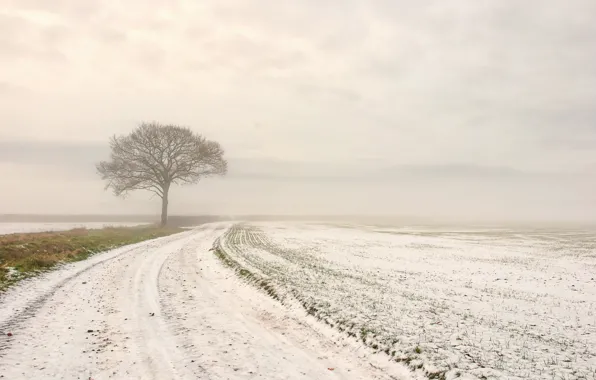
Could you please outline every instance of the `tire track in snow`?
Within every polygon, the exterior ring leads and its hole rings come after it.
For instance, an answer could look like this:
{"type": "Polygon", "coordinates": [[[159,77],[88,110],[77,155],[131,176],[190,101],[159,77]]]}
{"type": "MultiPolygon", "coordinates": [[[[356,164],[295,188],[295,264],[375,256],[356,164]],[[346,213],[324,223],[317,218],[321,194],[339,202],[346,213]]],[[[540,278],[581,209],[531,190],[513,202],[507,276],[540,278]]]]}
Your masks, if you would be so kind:
{"type": "MultiPolygon", "coordinates": [[[[209,251],[212,246],[208,241],[215,241],[225,233],[223,231],[207,239],[195,241],[177,255],[171,255],[163,269],[160,284],[164,313],[170,315],[168,319],[179,340],[179,344],[186,348],[195,365],[205,372],[203,379],[232,379],[236,380],[257,378],[293,380],[312,379],[406,379],[405,368],[384,368],[392,363],[379,362],[353,347],[347,347],[316,330],[307,321],[303,309],[290,310],[241,280],[228,268],[223,267],[215,254],[209,251]]],[[[250,238],[249,234],[237,234],[238,239],[250,238]]]]}
{"type": "Polygon", "coordinates": [[[133,331],[144,322],[138,311],[138,302],[129,302],[135,298],[129,293],[132,289],[127,282],[127,275],[152,258],[175,250],[175,246],[184,245],[184,240],[194,232],[186,232],[121,248],[95,256],[87,260],[67,265],[60,269],[18,285],[1,302],[3,311],[16,304],[21,311],[8,316],[2,323],[14,332],[13,337],[1,336],[7,341],[0,359],[0,377],[15,379],[27,379],[35,377],[63,379],[96,378],[119,378],[125,372],[127,379],[144,379],[151,378],[140,364],[143,358],[138,353],[146,349],[135,350],[136,346],[146,347],[143,340],[131,338],[137,334],[123,327],[133,326],[133,331]],[[14,297],[20,292],[25,294],[26,302],[14,297]],[[126,369],[134,366],[142,368],[126,369]]]}
{"type": "MultiPolygon", "coordinates": [[[[18,331],[23,324],[30,318],[34,317],[38,310],[42,308],[48,300],[67,284],[100,265],[107,264],[109,262],[129,253],[147,247],[152,248],[165,244],[175,238],[171,236],[166,237],[122,247],[115,250],[104,253],[99,253],[86,261],[80,262],[88,264],[81,269],[69,275],[38,296],[34,298],[15,314],[6,319],[0,323],[0,332],[18,331]],[[99,260],[91,260],[94,258],[99,258],[99,260]],[[114,255],[113,251],[119,251],[114,255]]],[[[10,347],[11,341],[5,333],[0,336],[0,359],[3,355],[3,351],[10,347]]],[[[27,286],[29,282],[37,282],[44,279],[35,278],[29,281],[25,280],[21,285],[27,286]]],[[[59,271],[63,269],[68,270],[68,264],[65,267],[57,269],[59,271]]]]}
{"type": "Polygon", "coordinates": [[[132,300],[127,310],[140,328],[135,333],[137,346],[136,350],[142,357],[149,370],[145,373],[146,378],[160,380],[166,378],[184,379],[196,378],[201,372],[188,365],[191,354],[177,343],[177,331],[171,328],[170,317],[164,310],[162,305],[161,280],[163,268],[169,258],[179,256],[192,245],[192,241],[196,239],[202,240],[210,236],[203,231],[198,229],[195,233],[170,245],[168,250],[162,250],[152,253],[135,269],[133,285],[130,289],[129,299],[132,300]]]}
{"type": "Polygon", "coordinates": [[[202,269],[198,265],[197,255],[206,252],[216,238],[224,232],[215,228],[200,239],[194,239],[177,254],[169,256],[162,267],[158,280],[160,295],[160,304],[162,312],[170,328],[175,333],[177,344],[187,352],[187,367],[189,364],[194,375],[202,379],[212,379],[200,360],[202,355],[200,351],[202,347],[195,344],[194,336],[202,335],[202,330],[211,327],[200,324],[200,329],[191,327],[184,323],[187,318],[193,318],[189,313],[188,308],[185,304],[196,300],[195,297],[202,297],[203,295],[196,282],[196,277],[200,276],[202,269]],[[173,284],[182,286],[182,289],[172,286],[173,284]]]}

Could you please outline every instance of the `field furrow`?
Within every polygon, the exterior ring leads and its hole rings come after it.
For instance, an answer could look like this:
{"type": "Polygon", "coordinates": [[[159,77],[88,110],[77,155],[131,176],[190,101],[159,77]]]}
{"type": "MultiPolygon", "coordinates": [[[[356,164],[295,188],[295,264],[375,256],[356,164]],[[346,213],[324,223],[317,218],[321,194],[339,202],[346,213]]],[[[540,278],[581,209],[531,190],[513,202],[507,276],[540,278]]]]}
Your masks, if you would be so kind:
{"type": "Polygon", "coordinates": [[[262,224],[237,224],[224,235],[217,246],[219,254],[234,266],[237,272],[284,303],[298,302],[312,315],[373,349],[424,373],[429,378],[468,376],[495,379],[507,378],[596,379],[596,284],[594,271],[596,246],[592,235],[517,231],[469,231],[445,233],[429,231],[416,232],[310,225],[262,224]]]}

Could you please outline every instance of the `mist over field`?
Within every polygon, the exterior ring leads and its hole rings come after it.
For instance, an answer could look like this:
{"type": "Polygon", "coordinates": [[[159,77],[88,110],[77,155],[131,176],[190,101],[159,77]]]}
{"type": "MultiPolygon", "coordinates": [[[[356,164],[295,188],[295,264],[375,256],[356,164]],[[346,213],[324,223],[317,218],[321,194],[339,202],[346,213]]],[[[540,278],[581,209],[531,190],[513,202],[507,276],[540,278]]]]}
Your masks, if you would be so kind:
{"type": "MultiPolygon", "coordinates": [[[[195,186],[173,188],[170,204],[171,215],[270,215],[393,216],[408,223],[419,222],[505,223],[510,222],[594,223],[596,177],[588,172],[526,172],[500,167],[483,167],[475,165],[403,165],[391,166],[381,162],[327,164],[232,158],[230,162],[230,172],[226,178],[208,179],[195,186]]],[[[103,185],[93,170],[93,162],[108,154],[102,147],[65,145],[54,151],[46,147],[0,143],[0,159],[13,162],[3,164],[4,178],[12,178],[4,184],[1,211],[6,214],[57,214],[158,215],[160,199],[148,193],[134,193],[125,199],[120,199],[103,190],[103,185]]]]}

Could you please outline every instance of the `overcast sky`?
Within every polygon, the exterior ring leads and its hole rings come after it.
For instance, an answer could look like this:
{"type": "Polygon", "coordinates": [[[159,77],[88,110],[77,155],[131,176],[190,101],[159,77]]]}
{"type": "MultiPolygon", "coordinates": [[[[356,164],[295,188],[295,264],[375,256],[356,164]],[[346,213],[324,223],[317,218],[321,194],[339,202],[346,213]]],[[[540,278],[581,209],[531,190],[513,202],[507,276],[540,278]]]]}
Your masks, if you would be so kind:
{"type": "Polygon", "coordinates": [[[230,175],[224,180],[208,180],[194,187],[173,190],[171,213],[376,213],[433,217],[574,220],[596,220],[596,2],[592,0],[487,0],[417,1],[379,0],[209,1],[137,0],[0,0],[0,177],[2,181],[0,213],[158,213],[160,201],[142,192],[122,201],[105,192],[92,164],[108,157],[108,136],[130,132],[141,120],[186,125],[223,145],[230,161],[230,175]]]}

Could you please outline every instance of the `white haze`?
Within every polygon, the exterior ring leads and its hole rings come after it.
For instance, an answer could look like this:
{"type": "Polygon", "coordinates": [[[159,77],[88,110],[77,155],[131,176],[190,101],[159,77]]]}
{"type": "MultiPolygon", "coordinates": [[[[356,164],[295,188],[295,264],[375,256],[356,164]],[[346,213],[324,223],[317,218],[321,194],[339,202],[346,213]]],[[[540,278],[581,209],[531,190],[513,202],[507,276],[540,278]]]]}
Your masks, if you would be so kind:
{"type": "Polygon", "coordinates": [[[187,125],[226,147],[231,169],[228,178],[208,180],[192,187],[174,189],[170,199],[171,214],[379,214],[451,220],[595,222],[596,215],[596,4],[593,0],[487,1],[201,1],[84,1],[0,0],[0,175],[2,186],[0,213],[55,213],[158,214],[159,200],[140,192],[123,201],[104,191],[93,164],[108,157],[107,137],[128,132],[143,120],[187,125]]]}

